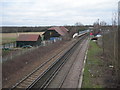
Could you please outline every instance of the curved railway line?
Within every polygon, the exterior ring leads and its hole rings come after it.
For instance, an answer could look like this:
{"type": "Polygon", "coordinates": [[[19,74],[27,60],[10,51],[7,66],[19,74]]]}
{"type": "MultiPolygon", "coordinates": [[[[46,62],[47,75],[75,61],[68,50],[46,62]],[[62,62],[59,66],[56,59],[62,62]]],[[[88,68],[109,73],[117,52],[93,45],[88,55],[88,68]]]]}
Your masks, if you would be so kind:
{"type": "MultiPolygon", "coordinates": [[[[67,61],[69,61],[70,56],[72,56],[74,51],[77,50],[79,53],[79,50],[83,47],[79,47],[78,51],[77,49],[81,42],[85,39],[87,35],[84,35],[82,36],[77,40],[76,41],[76,42],[71,45],[66,49],[62,50],[57,54],[51,58],[47,61],[45,62],[41,65],[28,75],[19,82],[14,86],[13,85],[12,90],[19,88],[31,89],[34,88],[41,88],[41,89],[49,87],[51,82],[52,82],[54,78],[58,73],[63,66],[67,61]]],[[[68,74],[68,73],[74,62],[74,60],[73,60],[71,65],[68,67],[70,67],[66,73],[62,81],[60,83],[62,84],[58,87],[59,89],[62,85],[65,79],[68,74]]]]}

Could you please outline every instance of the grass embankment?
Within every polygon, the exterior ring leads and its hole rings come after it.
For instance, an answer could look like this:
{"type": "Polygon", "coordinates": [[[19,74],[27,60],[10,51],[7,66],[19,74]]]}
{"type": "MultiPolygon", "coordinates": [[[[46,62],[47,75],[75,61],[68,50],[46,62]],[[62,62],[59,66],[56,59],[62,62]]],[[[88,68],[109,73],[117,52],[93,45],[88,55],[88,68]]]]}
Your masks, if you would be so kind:
{"type": "Polygon", "coordinates": [[[103,63],[100,58],[99,56],[101,55],[102,51],[102,49],[95,43],[97,42],[90,41],[89,47],[88,51],[87,58],[85,66],[84,71],[83,81],[82,88],[102,88],[102,84],[101,77],[100,73],[102,72],[101,67],[98,66],[101,66],[103,63]]]}

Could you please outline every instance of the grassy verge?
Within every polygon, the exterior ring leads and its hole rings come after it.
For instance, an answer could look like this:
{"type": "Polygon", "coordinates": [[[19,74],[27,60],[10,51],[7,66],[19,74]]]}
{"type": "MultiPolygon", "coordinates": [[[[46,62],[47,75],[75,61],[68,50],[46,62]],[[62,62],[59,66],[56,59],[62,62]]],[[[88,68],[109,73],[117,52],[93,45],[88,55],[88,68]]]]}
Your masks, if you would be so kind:
{"type": "Polygon", "coordinates": [[[2,44],[6,44],[9,43],[17,41],[16,40],[16,38],[2,38],[2,44]]]}
{"type": "Polygon", "coordinates": [[[102,81],[100,77],[100,73],[102,72],[100,67],[98,66],[101,66],[103,64],[101,60],[100,61],[100,57],[99,57],[102,52],[102,49],[99,47],[98,46],[96,43],[97,42],[90,41],[90,43],[88,51],[87,58],[84,70],[83,81],[82,88],[102,88],[102,81]]]}

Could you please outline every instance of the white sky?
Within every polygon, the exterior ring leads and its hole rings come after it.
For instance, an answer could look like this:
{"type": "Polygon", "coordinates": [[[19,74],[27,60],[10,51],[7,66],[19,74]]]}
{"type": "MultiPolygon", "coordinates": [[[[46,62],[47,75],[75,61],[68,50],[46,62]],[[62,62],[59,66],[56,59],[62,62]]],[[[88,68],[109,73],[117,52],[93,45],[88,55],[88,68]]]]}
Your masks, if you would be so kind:
{"type": "Polygon", "coordinates": [[[111,24],[112,13],[117,12],[118,6],[117,4],[119,0],[4,0],[0,1],[0,8],[3,10],[0,10],[0,18],[2,18],[2,23],[0,26],[38,26],[57,25],[74,25],[76,22],[80,22],[85,25],[91,24],[92,25],[98,19],[106,21],[109,24],[111,24]]]}

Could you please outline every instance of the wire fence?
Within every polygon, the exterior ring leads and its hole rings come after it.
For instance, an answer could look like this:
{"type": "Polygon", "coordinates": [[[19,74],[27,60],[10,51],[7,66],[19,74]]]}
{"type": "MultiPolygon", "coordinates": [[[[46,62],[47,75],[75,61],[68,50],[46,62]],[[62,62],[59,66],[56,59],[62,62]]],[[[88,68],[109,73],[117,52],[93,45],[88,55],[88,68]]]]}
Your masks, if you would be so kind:
{"type": "MultiPolygon", "coordinates": [[[[9,48],[12,47],[12,49],[10,49],[9,51],[12,53],[9,53],[9,55],[6,56],[2,56],[2,62],[3,62],[14,59],[15,57],[23,55],[23,54],[26,54],[32,52],[34,50],[38,49],[39,47],[42,47],[42,46],[47,46],[54,43],[59,41],[62,41],[62,39],[56,39],[56,40],[46,40],[41,42],[41,45],[40,46],[35,46],[31,48],[20,48],[20,47],[18,48],[18,47],[16,47],[16,43],[11,43],[11,45],[10,44],[5,45],[4,48],[9,48]],[[13,47],[15,45],[15,47],[13,47]],[[12,52],[11,52],[12,51],[12,52]]],[[[8,51],[6,50],[2,52],[8,51]]]]}
{"type": "Polygon", "coordinates": [[[0,46],[1,49],[6,48],[15,48],[16,46],[16,42],[10,42],[12,43],[8,43],[1,45],[0,46]]]}

